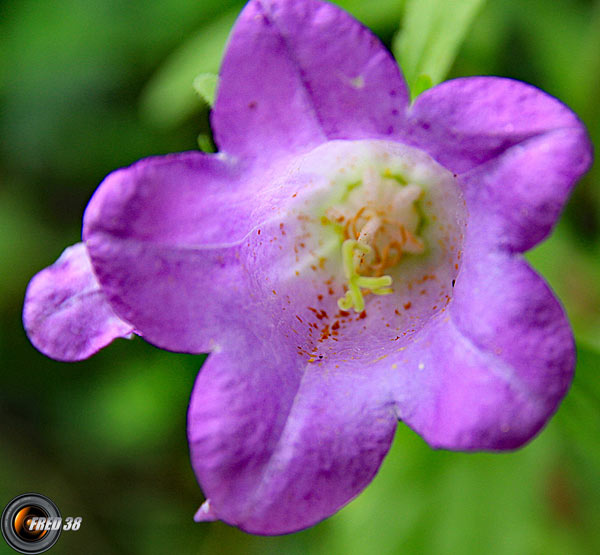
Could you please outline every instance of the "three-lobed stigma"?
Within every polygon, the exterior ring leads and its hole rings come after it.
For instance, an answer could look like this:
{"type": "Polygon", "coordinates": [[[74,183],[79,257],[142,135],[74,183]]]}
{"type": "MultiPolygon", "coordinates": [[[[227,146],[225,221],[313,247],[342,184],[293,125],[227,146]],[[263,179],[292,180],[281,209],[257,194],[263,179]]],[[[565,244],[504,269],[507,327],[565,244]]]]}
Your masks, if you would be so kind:
{"type": "Polygon", "coordinates": [[[356,253],[361,258],[372,253],[372,248],[368,245],[352,239],[346,239],[342,245],[342,256],[344,273],[347,279],[348,289],[344,297],[337,300],[338,307],[342,310],[348,310],[352,308],[357,312],[362,312],[365,307],[364,297],[361,289],[366,289],[377,295],[385,295],[394,292],[390,287],[392,283],[392,278],[388,275],[377,277],[360,276],[357,271],[357,265],[355,261],[356,253]]]}

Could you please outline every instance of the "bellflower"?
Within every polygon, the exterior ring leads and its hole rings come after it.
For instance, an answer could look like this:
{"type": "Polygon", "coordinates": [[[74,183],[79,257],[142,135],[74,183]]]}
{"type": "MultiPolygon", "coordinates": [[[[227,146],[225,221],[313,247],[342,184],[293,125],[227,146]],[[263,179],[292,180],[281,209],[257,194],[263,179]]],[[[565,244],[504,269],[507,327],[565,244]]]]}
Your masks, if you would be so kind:
{"type": "Polygon", "coordinates": [[[115,339],[135,333],[163,349],[210,354],[196,381],[189,408],[188,431],[193,468],[207,498],[195,517],[198,521],[220,519],[254,533],[277,534],[302,529],[334,513],[370,483],[390,445],[399,419],[434,447],[461,450],[505,450],[522,446],[542,428],[568,389],[574,369],[574,341],[563,310],[545,282],[527,265],[521,254],[548,236],[573,185],[591,164],[591,147],[582,123],[565,105],[534,87],[510,79],[487,77],[455,79],[424,92],[411,104],[405,82],[392,56],[366,28],[332,5],[313,0],[251,0],[237,20],[223,60],[212,123],[219,154],[192,152],[146,159],[109,175],[94,194],[84,214],[83,242],[68,249],[54,265],[38,274],[29,285],[24,312],[25,327],[35,346],[48,355],[65,361],[85,358],[115,339]]]}

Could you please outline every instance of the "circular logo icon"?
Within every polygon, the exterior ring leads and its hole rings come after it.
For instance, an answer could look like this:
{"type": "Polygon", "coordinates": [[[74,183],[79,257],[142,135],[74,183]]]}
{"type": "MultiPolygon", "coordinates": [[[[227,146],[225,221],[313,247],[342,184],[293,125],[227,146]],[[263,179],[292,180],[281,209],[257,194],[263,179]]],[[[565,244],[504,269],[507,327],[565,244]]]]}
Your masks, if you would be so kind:
{"type": "Polygon", "coordinates": [[[57,542],[62,530],[62,520],[59,508],[48,498],[35,492],[16,496],[5,508],[1,517],[1,528],[2,534],[9,546],[20,553],[27,554],[37,554],[45,552],[57,542]]]}

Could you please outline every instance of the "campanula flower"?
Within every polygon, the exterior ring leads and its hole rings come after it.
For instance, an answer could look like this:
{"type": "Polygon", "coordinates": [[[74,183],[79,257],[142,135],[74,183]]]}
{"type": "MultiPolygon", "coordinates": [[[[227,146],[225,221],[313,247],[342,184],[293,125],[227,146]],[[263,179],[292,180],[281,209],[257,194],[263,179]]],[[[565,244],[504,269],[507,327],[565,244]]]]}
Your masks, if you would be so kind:
{"type": "Polygon", "coordinates": [[[195,517],[199,520],[221,519],[252,533],[277,534],[302,529],[334,513],[370,483],[390,445],[399,419],[434,447],[461,450],[504,450],[522,446],[544,426],[569,388],[574,366],[574,341],[563,310],[544,281],[526,263],[521,254],[548,236],[575,182],[591,164],[591,148],[584,126],[564,104],[530,85],[504,78],[478,77],[450,80],[423,93],[411,104],[405,82],[392,56],[366,28],[332,5],[314,0],[251,0],[240,15],[226,49],[211,121],[219,153],[190,152],[146,159],[109,175],[94,194],[84,214],[83,240],[30,282],[23,317],[30,339],[45,354],[65,361],[89,356],[116,338],[137,334],[162,349],[210,354],[196,381],[189,408],[188,430],[193,468],[207,498],[195,517]]]}

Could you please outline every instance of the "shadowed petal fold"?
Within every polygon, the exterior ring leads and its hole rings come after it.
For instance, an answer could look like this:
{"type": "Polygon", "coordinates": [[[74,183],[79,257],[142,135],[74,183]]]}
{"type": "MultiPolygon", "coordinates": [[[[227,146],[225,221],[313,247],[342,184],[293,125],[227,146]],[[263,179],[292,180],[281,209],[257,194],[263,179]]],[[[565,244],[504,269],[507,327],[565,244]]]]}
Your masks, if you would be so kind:
{"type": "Polygon", "coordinates": [[[194,388],[188,415],[188,433],[194,470],[209,502],[210,511],[200,511],[199,520],[206,513],[253,533],[276,534],[292,532],[309,526],[330,515],[355,496],[371,481],[390,445],[396,425],[392,399],[382,386],[384,381],[339,370],[335,365],[306,365],[305,359],[297,354],[294,348],[257,339],[248,334],[238,343],[210,356],[201,371],[194,388]]]}
{"type": "Polygon", "coordinates": [[[372,33],[346,13],[332,5],[312,0],[254,0],[246,6],[235,26],[220,71],[220,82],[212,118],[212,124],[219,147],[229,154],[249,158],[291,154],[335,138],[350,139],[388,136],[396,134],[401,125],[408,100],[408,92],[398,67],[390,54],[372,33]]]}
{"type": "Polygon", "coordinates": [[[85,247],[81,242],[66,249],[58,260],[51,266],[38,273],[30,282],[26,295],[23,316],[24,326],[31,341],[41,352],[55,359],[63,361],[77,361],[87,358],[117,338],[129,336],[133,331],[132,326],[118,317],[107,302],[103,292],[93,272],[85,247]]]}

